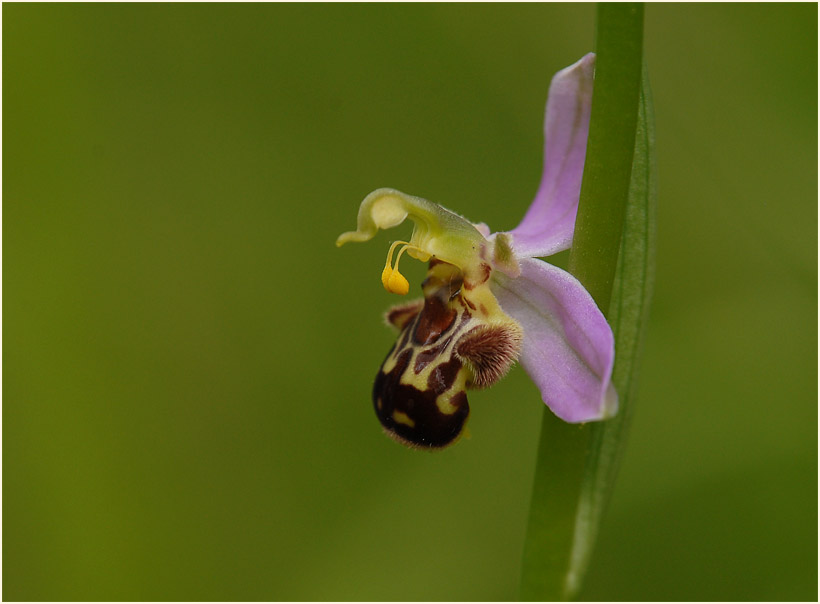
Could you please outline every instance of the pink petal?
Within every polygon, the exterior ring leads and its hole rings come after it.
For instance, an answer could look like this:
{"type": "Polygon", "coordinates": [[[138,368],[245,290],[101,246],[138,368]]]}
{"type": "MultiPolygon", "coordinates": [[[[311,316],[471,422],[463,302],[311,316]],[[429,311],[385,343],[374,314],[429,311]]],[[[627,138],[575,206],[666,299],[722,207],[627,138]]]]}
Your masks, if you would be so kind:
{"type": "Polygon", "coordinates": [[[549,90],[544,128],[545,134],[544,169],[540,186],[536,196],[521,223],[512,232],[514,249],[519,256],[547,256],[569,248],[571,244],[578,205],[587,143],[592,95],[595,55],[591,52],[573,65],[562,70],[553,77],[549,90]]]}
{"type": "Polygon", "coordinates": [[[563,270],[537,259],[522,259],[520,263],[522,271],[520,277],[513,279],[498,272],[494,274],[493,290],[505,312],[520,323],[524,333],[520,362],[540,390],[543,400],[557,416],[566,421],[575,423],[604,419],[613,415],[617,409],[617,395],[610,381],[614,359],[614,340],[611,328],[591,297],[578,280],[563,270]]]}

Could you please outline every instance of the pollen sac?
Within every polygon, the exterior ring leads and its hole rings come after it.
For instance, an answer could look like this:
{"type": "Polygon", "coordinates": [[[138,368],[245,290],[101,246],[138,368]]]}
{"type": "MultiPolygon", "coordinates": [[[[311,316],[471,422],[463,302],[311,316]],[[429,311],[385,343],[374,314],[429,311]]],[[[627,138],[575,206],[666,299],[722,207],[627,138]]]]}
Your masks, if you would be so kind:
{"type": "Polygon", "coordinates": [[[379,370],[373,388],[374,409],[386,433],[399,442],[413,448],[438,449],[454,443],[463,432],[470,411],[465,390],[471,387],[484,388],[502,377],[517,357],[520,348],[521,330],[517,323],[505,315],[480,289],[465,288],[461,272],[450,264],[433,260],[423,285],[424,300],[395,307],[386,314],[387,322],[401,330],[396,343],[379,370]]]}

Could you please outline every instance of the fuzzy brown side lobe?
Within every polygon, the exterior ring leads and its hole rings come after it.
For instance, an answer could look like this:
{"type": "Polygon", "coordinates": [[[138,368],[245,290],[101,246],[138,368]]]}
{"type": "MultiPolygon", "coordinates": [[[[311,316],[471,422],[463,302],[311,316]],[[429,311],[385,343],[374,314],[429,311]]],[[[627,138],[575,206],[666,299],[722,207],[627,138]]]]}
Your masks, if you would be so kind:
{"type": "Polygon", "coordinates": [[[385,320],[388,324],[400,330],[404,329],[418,314],[423,307],[424,301],[420,299],[408,303],[394,306],[389,309],[385,315],[385,320]]]}
{"type": "Polygon", "coordinates": [[[456,345],[456,355],[468,362],[473,371],[472,387],[481,388],[490,386],[504,376],[518,356],[521,344],[521,332],[506,326],[495,326],[480,326],[472,329],[459,340],[456,345]]]}

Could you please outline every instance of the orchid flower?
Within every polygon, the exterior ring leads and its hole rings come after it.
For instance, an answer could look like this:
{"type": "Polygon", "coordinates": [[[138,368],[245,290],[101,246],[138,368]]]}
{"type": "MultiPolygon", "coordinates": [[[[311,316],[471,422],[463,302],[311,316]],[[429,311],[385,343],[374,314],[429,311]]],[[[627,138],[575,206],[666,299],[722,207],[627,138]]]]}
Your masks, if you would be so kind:
{"type": "Polygon", "coordinates": [[[430,265],[422,286],[423,298],[391,309],[385,317],[401,333],[377,374],[373,390],[373,405],[386,434],[411,447],[440,448],[455,442],[463,431],[469,412],[465,388],[484,388],[500,380],[517,358],[537,386],[545,403],[560,419],[575,423],[606,419],[617,411],[617,396],[610,380],[615,356],[612,330],[590,295],[572,275],[539,259],[571,247],[587,145],[595,55],[590,54],[553,76],[546,107],[544,169],[539,191],[520,224],[514,230],[492,234],[485,224],[476,224],[434,203],[390,189],[379,189],[366,196],[358,212],[357,230],[340,235],[336,244],[370,240],[378,230],[396,227],[408,218],[416,225],[409,240],[391,244],[381,279],[388,292],[405,295],[410,285],[398,269],[403,253],[430,265]]]}

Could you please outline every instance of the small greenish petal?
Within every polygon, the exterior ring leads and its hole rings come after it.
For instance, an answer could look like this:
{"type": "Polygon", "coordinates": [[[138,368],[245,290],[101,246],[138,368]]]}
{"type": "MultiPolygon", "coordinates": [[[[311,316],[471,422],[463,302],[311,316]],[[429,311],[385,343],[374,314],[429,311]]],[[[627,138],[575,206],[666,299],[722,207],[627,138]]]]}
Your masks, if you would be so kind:
{"type": "Polygon", "coordinates": [[[512,247],[509,234],[504,233],[499,233],[494,237],[495,242],[493,260],[495,267],[514,279],[521,274],[521,269],[512,247]]]}
{"type": "Polygon", "coordinates": [[[408,242],[407,253],[418,260],[424,261],[435,258],[460,268],[467,278],[480,272],[482,256],[486,255],[489,243],[477,228],[468,220],[428,200],[403,193],[394,189],[384,188],[372,192],[361,202],[357,222],[357,230],[344,233],[336,240],[337,247],[349,242],[363,242],[372,239],[379,229],[387,229],[397,226],[409,218],[414,224],[414,230],[408,242]]]}

